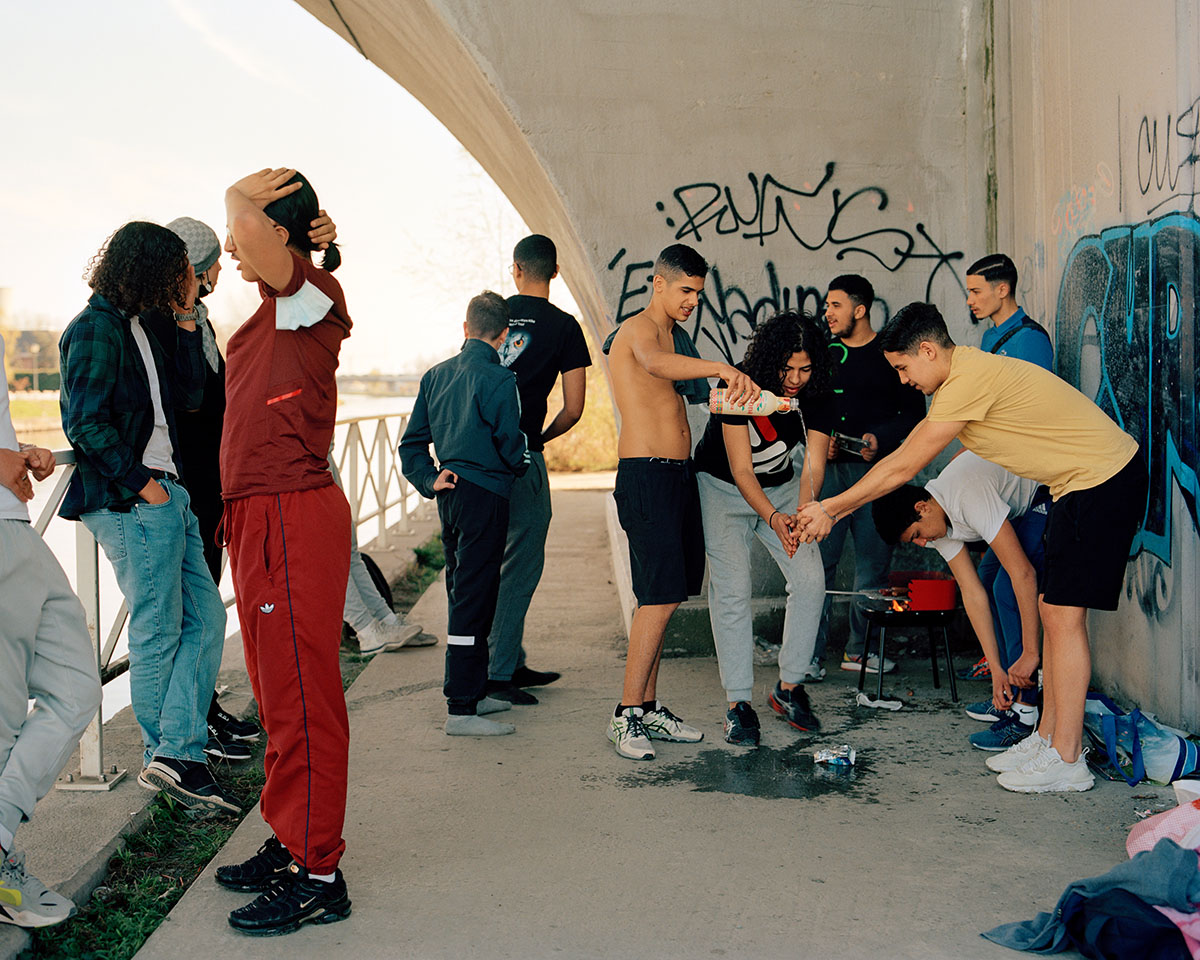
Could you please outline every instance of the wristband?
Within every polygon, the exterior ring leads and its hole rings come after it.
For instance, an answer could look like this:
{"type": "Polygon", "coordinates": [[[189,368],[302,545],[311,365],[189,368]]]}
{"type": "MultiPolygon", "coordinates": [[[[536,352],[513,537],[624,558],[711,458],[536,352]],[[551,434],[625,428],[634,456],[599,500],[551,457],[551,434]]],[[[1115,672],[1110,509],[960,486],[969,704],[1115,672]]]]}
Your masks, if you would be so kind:
{"type": "Polygon", "coordinates": [[[768,526],[770,527],[772,524],[774,516],[781,512],[775,509],[768,519],[768,526]]]}
{"type": "Polygon", "coordinates": [[[824,507],[822,501],[816,501],[818,507],[825,516],[833,522],[836,522],[837,518],[837,515],[831,515],[824,507]]]}

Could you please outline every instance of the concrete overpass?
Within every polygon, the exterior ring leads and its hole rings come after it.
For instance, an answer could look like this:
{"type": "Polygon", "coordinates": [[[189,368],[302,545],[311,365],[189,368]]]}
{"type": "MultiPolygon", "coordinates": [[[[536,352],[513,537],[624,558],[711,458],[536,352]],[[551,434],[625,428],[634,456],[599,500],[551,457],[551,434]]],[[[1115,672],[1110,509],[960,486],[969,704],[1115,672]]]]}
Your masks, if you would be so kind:
{"type": "Polygon", "coordinates": [[[703,307],[691,321],[701,351],[738,358],[757,319],[783,305],[815,307],[829,277],[848,270],[869,276],[882,297],[881,315],[915,298],[939,303],[960,342],[979,342],[962,301],[959,276],[966,262],[994,248],[1008,251],[1021,268],[1020,301],[1055,332],[1061,374],[1092,396],[1141,441],[1151,469],[1151,494],[1120,612],[1093,618],[1096,679],[1121,696],[1196,730],[1200,725],[1199,601],[1197,595],[1196,277],[1200,256],[1196,171],[1200,142],[1200,8],[1195,0],[1133,6],[1113,0],[953,2],[949,0],[882,0],[875,2],[660,0],[654,4],[461,0],[297,0],[422,101],[478,159],[532,227],[557,239],[564,277],[598,338],[646,300],[648,267],[658,249],[677,239],[695,245],[714,264],[703,307]]]}

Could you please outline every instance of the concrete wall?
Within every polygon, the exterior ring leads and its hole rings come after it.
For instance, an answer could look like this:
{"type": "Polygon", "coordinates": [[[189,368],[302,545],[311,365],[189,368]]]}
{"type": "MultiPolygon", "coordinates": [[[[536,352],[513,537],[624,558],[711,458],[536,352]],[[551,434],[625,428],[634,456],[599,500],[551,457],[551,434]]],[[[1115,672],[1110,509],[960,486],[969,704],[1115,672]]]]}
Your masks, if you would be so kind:
{"type": "Polygon", "coordinates": [[[690,322],[705,355],[740,358],[756,320],[785,305],[819,309],[828,279],[840,272],[861,272],[873,281],[883,302],[876,320],[908,301],[933,296],[961,329],[968,325],[958,278],[964,260],[985,246],[987,168],[984,6],[938,0],[830,4],[813,0],[768,0],[747,6],[715,0],[508,2],[477,0],[352,0],[299,2],[418,97],[482,163],[532,227],[557,239],[565,280],[598,335],[646,303],[649,267],[659,249],[676,240],[694,244],[713,264],[703,307],[690,322]]]}
{"type": "Polygon", "coordinates": [[[1091,615],[1095,681],[1123,698],[1193,730],[1200,729],[1200,664],[1196,661],[1200,605],[1197,589],[1197,345],[1200,224],[1196,210],[1196,166],[1200,143],[1200,5],[1192,0],[1131,5],[1117,0],[1064,0],[1054,3],[1000,0],[995,10],[998,225],[1001,246],[1011,252],[1021,271],[1021,300],[1032,315],[1043,318],[1055,334],[1058,372],[1092,398],[1139,440],[1150,471],[1149,501],[1118,613],[1091,615]]]}

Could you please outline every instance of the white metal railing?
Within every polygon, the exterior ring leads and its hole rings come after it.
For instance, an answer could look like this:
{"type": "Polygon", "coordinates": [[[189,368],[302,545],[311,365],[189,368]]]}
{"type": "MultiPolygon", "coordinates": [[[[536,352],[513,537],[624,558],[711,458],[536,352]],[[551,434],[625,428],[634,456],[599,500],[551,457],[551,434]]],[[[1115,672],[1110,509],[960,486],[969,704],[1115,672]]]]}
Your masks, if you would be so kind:
{"type": "MultiPolygon", "coordinates": [[[[342,476],[353,519],[361,540],[367,524],[373,525],[377,545],[387,546],[390,526],[399,525],[399,533],[408,532],[410,520],[425,501],[401,475],[395,452],[408,420],[408,414],[389,414],[338,420],[335,427],[333,459],[342,476]]],[[[86,525],[75,523],[76,591],[84,607],[86,621],[96,652],[97,666],[103,685],[128,671],[128,654],[115,655],[128,622],[128,609],[123,599],[111,621],[101,631],[101,582],[98,546],[86,525]]],[[[61,789],[88,790],[109,790],[126,775],[114,765],[105,766],[103,752],[103,705],[80,739],[80,771],[68,774],[57,783],[61,789]]],[[[39,534],[44,534],[58,512],[75,468],[74,452],[54,451],[58,465],[51,496],[33,525],[39,534]]],[[[223,596],[226,608],[236,607],[233,595],[223,596]]]]}

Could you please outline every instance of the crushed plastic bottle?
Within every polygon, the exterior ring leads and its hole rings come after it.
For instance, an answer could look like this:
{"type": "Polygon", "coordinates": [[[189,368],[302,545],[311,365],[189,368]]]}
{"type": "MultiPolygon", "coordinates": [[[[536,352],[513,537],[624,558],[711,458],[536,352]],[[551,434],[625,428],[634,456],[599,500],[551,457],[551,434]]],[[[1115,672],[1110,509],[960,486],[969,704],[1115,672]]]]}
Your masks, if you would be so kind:
{"type": "Polygon", "coordinates": [[[832,748],[823,748],[814,752],[814,762],[828,764],[832,766],[853,766],[856,758],[856,751],[850,746],[845,744],[832,748]]]}

